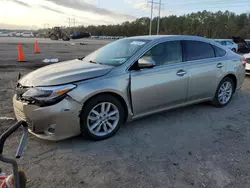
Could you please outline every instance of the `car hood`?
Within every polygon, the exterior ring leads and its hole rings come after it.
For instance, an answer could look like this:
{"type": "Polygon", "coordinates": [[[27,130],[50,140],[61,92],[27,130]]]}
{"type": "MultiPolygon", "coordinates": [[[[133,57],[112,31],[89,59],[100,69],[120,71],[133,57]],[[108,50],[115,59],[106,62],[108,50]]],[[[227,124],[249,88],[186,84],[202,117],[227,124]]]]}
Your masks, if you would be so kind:
{"type": "Polygon", "coordinates": [[[105,65],[97,64],[90,63],[83,60],[79,60],[77,59],[75,60],[65,61],[65,62],[53,64],[54,65],[49,65],[38,69],[28,74],[20,79],[19,82],[22,86],[28,87],[39,86],[51,86],[65,84],[83,80],[99,77],[104,75],[110,72],[113,68],[113,66],[109,66],[105,65]]]}

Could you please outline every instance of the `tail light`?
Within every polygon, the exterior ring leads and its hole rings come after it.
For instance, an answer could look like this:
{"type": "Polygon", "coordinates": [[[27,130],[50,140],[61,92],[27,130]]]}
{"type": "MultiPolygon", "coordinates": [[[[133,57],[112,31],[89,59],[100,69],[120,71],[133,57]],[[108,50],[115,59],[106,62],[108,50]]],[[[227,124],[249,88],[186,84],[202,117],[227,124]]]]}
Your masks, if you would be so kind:
{"type": "Polygon", "coordinates": [[[245,68],[246,66],[246,64],[247,62],[245,58],[241,58],[240,60],[242,63],[245,68]]]}

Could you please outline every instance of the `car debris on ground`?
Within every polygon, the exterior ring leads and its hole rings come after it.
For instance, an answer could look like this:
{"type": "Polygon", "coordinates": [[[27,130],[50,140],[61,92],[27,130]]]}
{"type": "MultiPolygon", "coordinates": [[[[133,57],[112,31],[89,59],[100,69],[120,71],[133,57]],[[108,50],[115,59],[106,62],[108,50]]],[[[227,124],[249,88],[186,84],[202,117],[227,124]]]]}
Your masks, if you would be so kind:
{"type": "Polygon", "coordinates": [[[51,59],[44,59],[43,62],[46,63],[55,63],[59,62],[59,59],[58,58],[55,58],[51,59]]]}

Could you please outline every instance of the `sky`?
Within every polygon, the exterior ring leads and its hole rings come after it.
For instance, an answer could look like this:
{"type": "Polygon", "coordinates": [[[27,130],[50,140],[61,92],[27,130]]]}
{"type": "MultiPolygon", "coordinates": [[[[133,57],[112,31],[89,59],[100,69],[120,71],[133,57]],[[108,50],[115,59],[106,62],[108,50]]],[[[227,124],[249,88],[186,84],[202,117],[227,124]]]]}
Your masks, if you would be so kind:
{"type": "MultiPolygon", "coordinates": [[[[0,0],[0,29],[35,29],[47,27],[77,25],[98,25],[102,24],[106,25],[111,24],[118,24],[127,21],[132,21],[140,17],[150,17],[150,3],[146,0],[0,0]],[[74,17],[75,21],[72,21],[74,17]]],[[[176,15],[180,15],[205,10],[211,11],[228,10],[238,14],[243,13],[250,12],[250,0],[173,0],[161,0],[162,5],[161,8],[161,16],[176,15]]],[[[157,16],[159,7],[160,5],[154,4],[153,16],[157,16]]],[[[152,0],[159,3],[160,0],[152,0]]]]}

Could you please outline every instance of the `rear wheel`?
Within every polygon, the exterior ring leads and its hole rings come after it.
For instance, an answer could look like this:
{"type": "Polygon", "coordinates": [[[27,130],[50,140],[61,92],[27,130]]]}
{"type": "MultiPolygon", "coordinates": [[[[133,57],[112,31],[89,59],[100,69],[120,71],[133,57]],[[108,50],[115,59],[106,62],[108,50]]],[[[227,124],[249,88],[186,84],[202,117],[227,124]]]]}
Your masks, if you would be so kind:
{"type": "Polygon", "coordinates": [[[55,34],[51,34],[50,37],[51,40],[58,40],[59,39],[55,34]]]}
{"type": "Polygon", "coordinates": [[[231,78],[227,77],[220,82],[220,83],[218,87],[214,98],[212,102],[213,104],[214,105],[218,107],[223,107],[227,105],[231,100],[234,92],[235,84],[233,80],[231,78]]]}
{"type": "Polygon", "coordinates": [[[91,99],[86,104],[81,113],[80,118],[81,131],[83,135],[93,140],[103,140],[108,138],[112,136],[119,130],[120,126],[124,121],[124,109],[119,100],[111,95],[105,95],[107,94],[103,95],[100,95],[91,99]]]}

